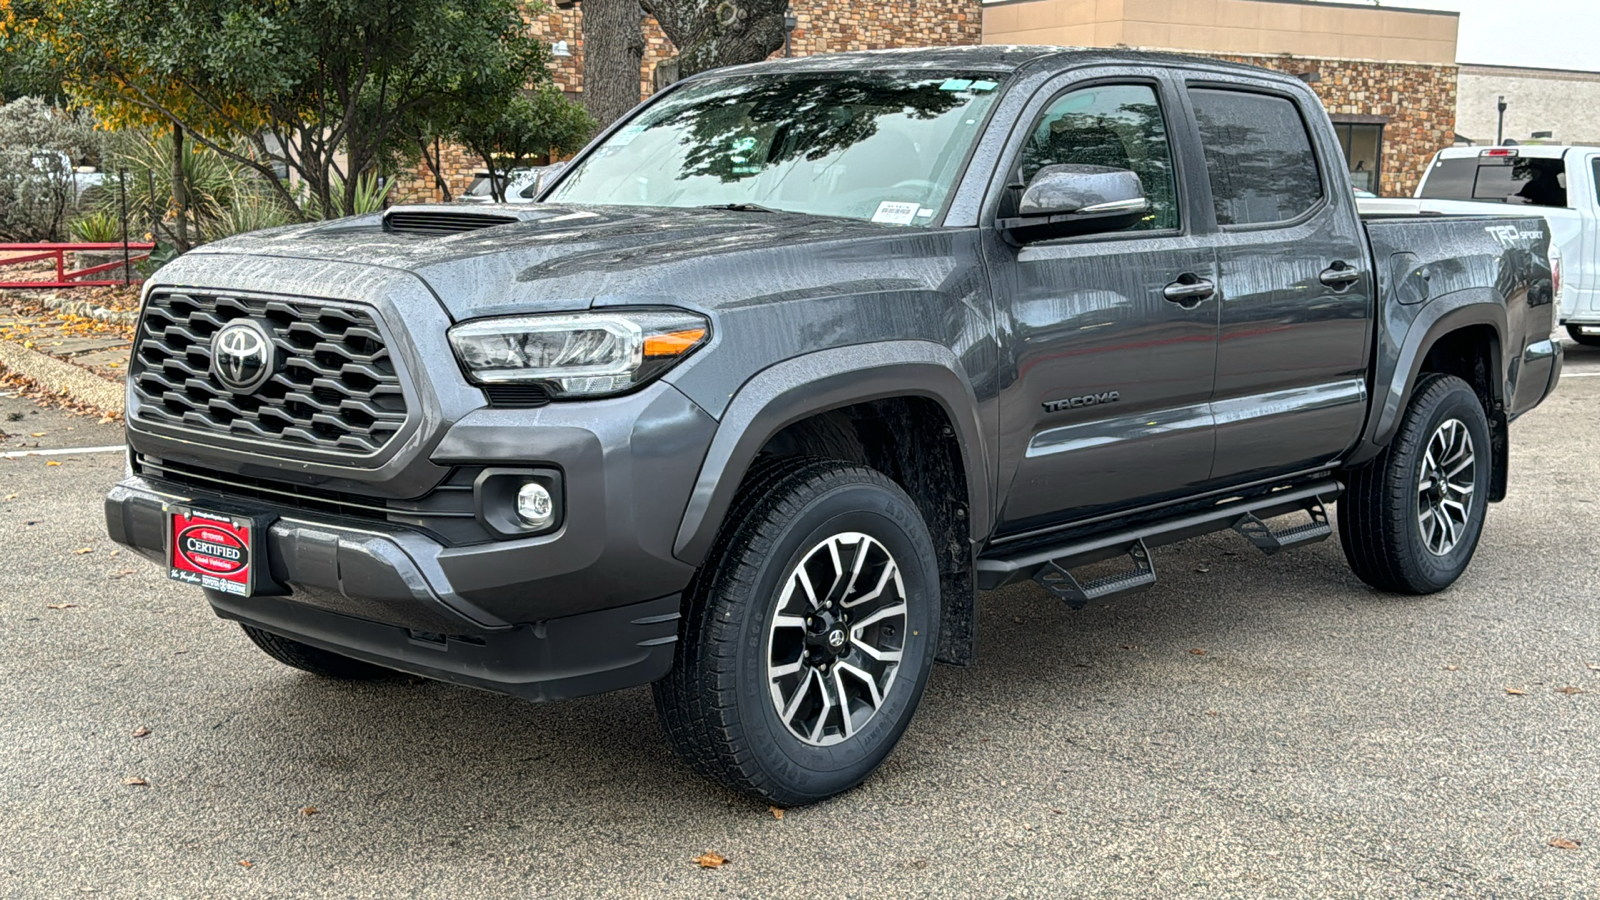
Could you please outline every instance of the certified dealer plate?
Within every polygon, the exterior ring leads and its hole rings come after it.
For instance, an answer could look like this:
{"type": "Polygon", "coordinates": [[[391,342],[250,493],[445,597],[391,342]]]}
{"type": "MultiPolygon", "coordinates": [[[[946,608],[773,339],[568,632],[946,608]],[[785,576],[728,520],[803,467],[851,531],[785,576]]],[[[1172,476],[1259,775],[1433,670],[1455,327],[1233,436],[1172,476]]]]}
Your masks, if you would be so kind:
{"type": "Polygon", "coordinates": [[[167,506],[167,560],[170,579],[238,596],[251,596],[255,587],[255,569],[259,563],[255,538],[259,522],[251,517],[212,512],[177,506],[167,506]]]}

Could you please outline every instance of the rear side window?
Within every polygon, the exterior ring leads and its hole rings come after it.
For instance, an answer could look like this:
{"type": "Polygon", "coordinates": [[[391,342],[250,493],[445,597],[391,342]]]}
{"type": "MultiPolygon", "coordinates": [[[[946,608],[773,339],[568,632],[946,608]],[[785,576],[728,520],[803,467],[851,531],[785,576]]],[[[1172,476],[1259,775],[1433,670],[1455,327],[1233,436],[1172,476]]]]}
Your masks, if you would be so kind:
{"type": "Polygon", "coordinates": [[[1464,200],[1550,207],[1567,207],[1566,177],[1563,160],[1548,158],[1498,157],[1464,157],[1442,158],[1435,162],[1423,183],[1421,196],[1430,199],[1464,200]]]}
{"type": "Polygon", "coordinates": [[[1321,180],[1309,133],[1294,103],[1286,98],[1237,91],[1193,88],[1190,92],[1199,127],[1219,225],[1254,225],[1289,221],[1310,210],[1323,196],[1321,180]]]}

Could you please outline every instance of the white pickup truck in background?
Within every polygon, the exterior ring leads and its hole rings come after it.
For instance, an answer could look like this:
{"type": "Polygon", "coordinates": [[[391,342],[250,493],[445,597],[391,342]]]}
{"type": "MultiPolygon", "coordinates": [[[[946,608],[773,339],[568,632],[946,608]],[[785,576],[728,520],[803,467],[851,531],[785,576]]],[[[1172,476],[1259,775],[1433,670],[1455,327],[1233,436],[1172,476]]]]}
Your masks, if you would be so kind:
{"type": "Polygon", "coordinates": [[[1516,215],[1542,216],[1549,222],[1561,256],[1560,321],[1577,343],[1600,347],[1600,147],[1542,146],[1454,147],[1439,151],[1431,162],[1414,199],[1358,199],[1358,209],[1367,214],[1516,215]]]}

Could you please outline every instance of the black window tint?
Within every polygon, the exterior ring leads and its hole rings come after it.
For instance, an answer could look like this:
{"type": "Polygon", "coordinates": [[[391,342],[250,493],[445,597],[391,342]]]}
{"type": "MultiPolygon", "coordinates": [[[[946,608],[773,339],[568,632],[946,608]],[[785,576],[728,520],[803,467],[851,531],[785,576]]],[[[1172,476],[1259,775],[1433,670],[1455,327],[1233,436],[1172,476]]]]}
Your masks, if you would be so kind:
{"type": "Polygon", "coordinates": [[[1025,184],[1044,166],[1060,164],[1100,165],[1133,171],[1139,176],[1152,211],[1130,230],[1175,229],[1180,225],[1172,158],[1163,116],[1153,88],[1141,85],[1104,85],[1074,91],[1055,100],[1041,117],[1023,149],[1018,175],[1025,184]]]}
{"type": "Polygon", "coordinates": [[[1439,158],[1429,171],[1422,185],[1421,196],[1430,199],[1471,200],[1479,161],[1475,158],[1439,158]]]}
{"type": "Polygon", "coordinates": [[[1594,184],[1596,192],[1596,201],[1600,204],[1600,157],[1597,157],[1592,160],[1592,180],[1594,184]]]}
{"type": "Polygon", "coordinates": [[[1245,225],[1288,221],[1309,210],[1322,196],[1322,185],[1307,129],[1293,102],[1283,98],[1236,91],[1194,89],[1190,91],[1198,122],[1219,225],[1245,225]]]}

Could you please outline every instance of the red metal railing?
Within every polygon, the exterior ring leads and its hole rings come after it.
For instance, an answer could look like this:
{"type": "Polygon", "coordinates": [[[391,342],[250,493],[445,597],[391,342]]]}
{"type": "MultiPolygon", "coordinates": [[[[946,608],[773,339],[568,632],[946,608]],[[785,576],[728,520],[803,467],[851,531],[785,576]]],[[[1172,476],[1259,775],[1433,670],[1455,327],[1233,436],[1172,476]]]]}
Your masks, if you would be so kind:
{"type": "Polygon", "coordinates": [[[55,260],[55,281],[0,281],[0,289],[9,288],[15,289],[111,286],[142,280],[142,276],[131,270],[131,264],[147,259],[155,245],[151,243],[138,242],[118,243],[70,243],[0,244],[0,269],[8,266],[51,259],[55,260]],[[125,258],[117,258],[111,262],[69,271],[66,266],[66,253],[75,251],[127,253],[125,258]],[[86,277],[122,268],[126,262],[130,268],[126,275],[112,280],[82,280],[86,277]],[[21,255],[6,258],[8,253],[17,253],[21,255]]]}

